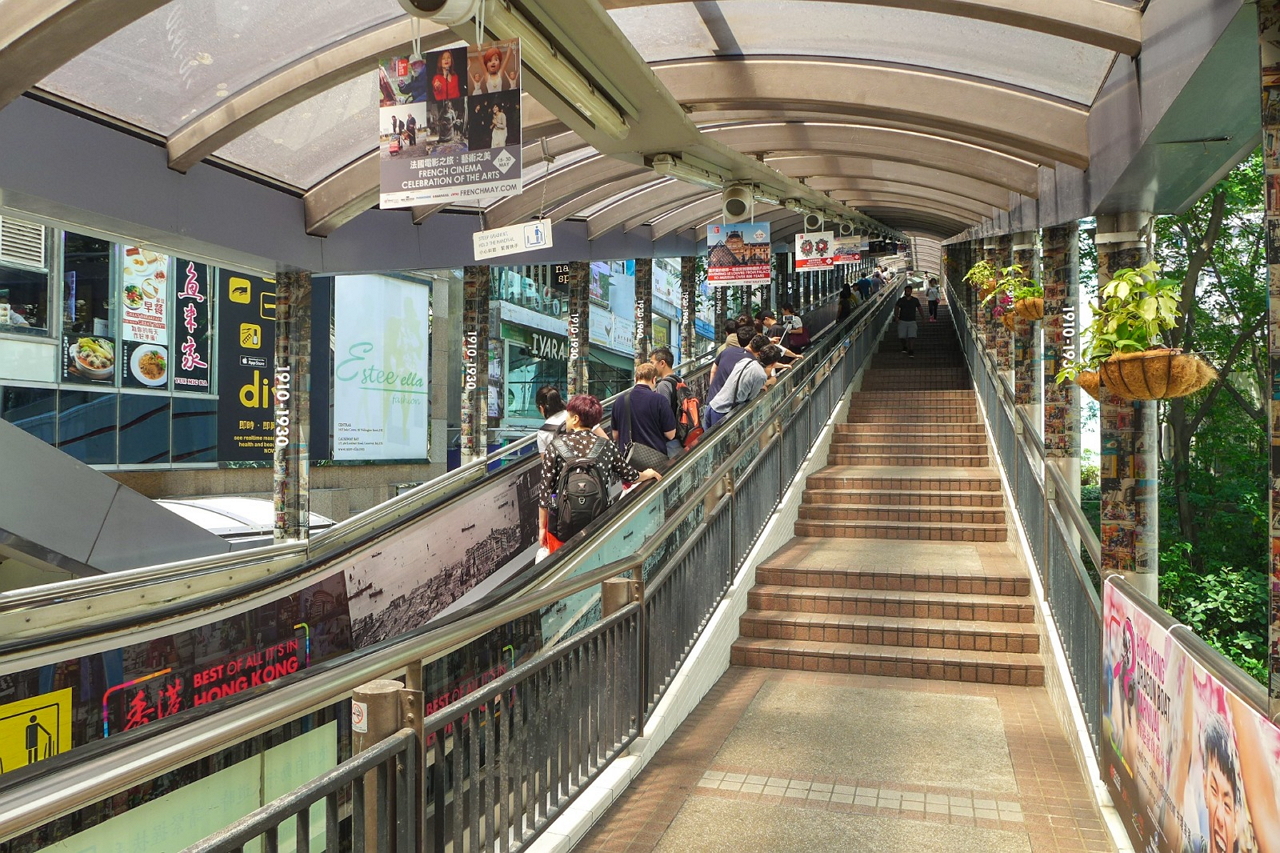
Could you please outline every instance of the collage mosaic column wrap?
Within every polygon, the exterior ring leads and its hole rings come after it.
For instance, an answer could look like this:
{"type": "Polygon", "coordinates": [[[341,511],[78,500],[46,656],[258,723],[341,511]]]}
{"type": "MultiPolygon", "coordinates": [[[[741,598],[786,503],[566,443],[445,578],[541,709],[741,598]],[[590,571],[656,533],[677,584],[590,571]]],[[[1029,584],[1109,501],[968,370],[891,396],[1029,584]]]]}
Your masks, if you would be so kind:
{"type": "Polygon", "coordinates": [[[1067,360],[1073,360],[1077,354],[1080,298],[1078,224],[1068,224],[1043,230],[1041,283],[1045,291],[1045,316],[1043,322],[1043,355],[1044,445],[1047,457],[1077,459],[1080,454],[1079,386],[1072,382],[1057,385],[1055,378],[1067,360]]]}
{"type": "Polygon", "coordinates": [[[692,256],[681,257],[681,346],[682,350],[681,359],[685,361],[691,360],[695,353],[696,321],[698,289],[696,270],[697,258],[692,256]]]}
{"type": "MultiPolygon", "coordinates": [[[[1280,376],[1280,325],[1275,320],[1280,317],[1280,199],[1270,188],[1280,182],[1280,0],[1258,0],[1262,86],[1261,99],[1264,169],[1266,176],[1266,247],[1268,266],[1270,312],[1269,355],[1272,377],[1280,376]]],[[[1269,634],[1270,710],[1273,719],[1280,719],[1280,391],[1273,378],[1268,432],[1270,443],[1270,520],[1269,634]]]]}
{"type": "Polygon", "coordinates": [[[636,366],[648,362],[652,337],[652,274],[653,262],[651,258],[643,258],[635,260],[635,320],[636,324],[635,361],[636,366]]]}
{"type": "Polygon", "coordinates": [[[463,465],[487,455],[488,425],[488,350],[490,318],[489,314],[491,271],[489,266],[467,266],[463,271],[462,393],[461,398],[461,460],[463,465]]]}
{"type": "MultiPolygon", "coordinates": [[[[996,300],[983,304],[979,292],[975,297],[985,348],[995,359],[997,346],[997,337],[996,331],[1000,323],[995,319],[993,307],[996,300]]],[[[982,244],[980,258],[997,267],[1002,267],[998,244],[996,238],[987,238],[982,244]]]]}
{"type": "MultiPolygon", "coordinates": [[[[995,311],[993,310],[994,349],[997,368],[1003,371],[1012,371],[1013,332],[1005,326],[1003,321],[994,317],[995,311]]],[[[993,262],[998,267],[1003,269],[1012,263],[1012,239],[1010,235],[1003,235],[997,238],[996,258],[993,262]]],[[[990,303],[993,307],[997,305],[999,297],[990,303]]]]}
{"type": "MultiPolygon", "coordinates": [[[[1101,522],[1102,574],[1119,573],[1153,601],[1158,597],[1158,488],[1157,403],[1153,401],[1132,401],[1111,393],[1101,387],[1101,522]]],[[[1142,267],[1151,260],[1151,250],[1144,231],[1150,214],[1124,214],[1097,216],[1098,285],[1109,282],[1113,270],[1142,267]]]]}
{"type": "MultiPolygon", "coordinates": [[[[1030,406],[1038,402],[1037,386],[1039,362],[1037,347],[1039,337],[1035,321],[1028,321],[1015,313],[1015,326],[1013,335],[1014,396],[1016,405],[1030,406]]],[[[1024,268],[1026,277],[1037,279],[1036,249],[1034,244],[1035,232],[1019,232],[1014,238],[1012,248],[1012,262],[1024,268]]]]}
{"type": "Polygon", "coordinates": [[[723,332],[723,326],[728,314],[728,289],[725,287],[714,287],[712,290],[714,301],[714,322],[715,326],[714,330],[715,340],[718,342],[722,340],[723,332]]]}
{"type": "Polygon", "coordinates": [[[589,372],[588,367],[589,350],[590,300],[589,261],[574,261],[569,264],[568,327],[569,353],[567,387],[569,396],[588,393],[589,372]]]}
{"type": "Polygon", "coordinates": [[[311,273],[302,271],[284,271],[276,276],[276,293],[273,410],[276,427],[276,439],[273,460],[274,540],[280,542],[306,540],[309,535],[309,400],[312,285],[311,273]]]}

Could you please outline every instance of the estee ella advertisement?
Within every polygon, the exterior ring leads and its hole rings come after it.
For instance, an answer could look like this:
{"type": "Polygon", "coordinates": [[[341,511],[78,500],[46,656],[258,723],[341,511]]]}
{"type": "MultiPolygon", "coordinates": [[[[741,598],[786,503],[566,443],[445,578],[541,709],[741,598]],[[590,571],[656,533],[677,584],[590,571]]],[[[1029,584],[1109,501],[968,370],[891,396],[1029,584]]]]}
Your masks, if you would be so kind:
{"type": "Polygon", "coordinates": [[[429,290],[425,285],[374,275],[338,276],[335,281],[334,458],[340,460],[425,459],[428,450],[429,290]]]}

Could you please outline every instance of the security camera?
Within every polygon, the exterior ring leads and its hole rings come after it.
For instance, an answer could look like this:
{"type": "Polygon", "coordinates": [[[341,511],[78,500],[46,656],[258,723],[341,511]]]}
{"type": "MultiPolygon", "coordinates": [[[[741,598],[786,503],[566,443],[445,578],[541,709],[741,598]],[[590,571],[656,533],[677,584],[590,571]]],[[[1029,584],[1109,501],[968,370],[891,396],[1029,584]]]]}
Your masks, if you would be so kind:
{"type": "Polygon", "coordinates": [[[751,187],[742,185],[733,185],[724,189],[722,196],[722,208],[723,214],[727,220],[734,221],[742,219],[751,211],[754,199],[751,187]]]}
{"type": "Polygon", "coordinates": [[[453,26],[475,17],[479,9],[481,0],[399,0],[401,6],[412,17],[426,18],[445,26],[453,26]]]}
{"type": "Polygon", "coordinates": [[[852,236],[854,230],[852,225],[847,222],[841,222],[838,226],[838,232],[841,237],[847,237],[852,236]]]}
{"type": "Polygon", "coordinates": [[[816,213],[807,213],[804,218],[804,226],[806,231],[816,231],[821,228],[823,221],[822,216],[816,213]]]}

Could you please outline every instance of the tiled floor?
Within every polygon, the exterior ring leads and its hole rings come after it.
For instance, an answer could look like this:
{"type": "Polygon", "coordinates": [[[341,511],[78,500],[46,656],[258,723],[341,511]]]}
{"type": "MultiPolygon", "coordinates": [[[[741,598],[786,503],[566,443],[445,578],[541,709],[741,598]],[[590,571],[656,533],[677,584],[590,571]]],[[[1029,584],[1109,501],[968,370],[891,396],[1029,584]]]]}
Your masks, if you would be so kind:
{"type": "Polygon", "coordinates": [[[628,790],[576,848],[584,853],[647,853],[651,851],[785,851],[789,850],[964,851],[1114,851],[1045,690],[1032,688],[732,667],[628,790]]]}

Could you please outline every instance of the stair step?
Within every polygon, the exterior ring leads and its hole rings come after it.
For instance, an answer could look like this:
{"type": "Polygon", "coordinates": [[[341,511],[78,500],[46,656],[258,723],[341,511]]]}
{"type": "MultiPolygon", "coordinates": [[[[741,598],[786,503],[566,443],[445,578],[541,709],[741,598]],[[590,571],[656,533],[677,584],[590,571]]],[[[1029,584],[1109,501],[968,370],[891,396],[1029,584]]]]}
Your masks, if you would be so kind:
{"type": "Polygon", "coordinates": [[[779,611],[748,611],[740,619],[741,636],[745,637],[868,645],[1035,654],[1039,652],[1039,634],[1033,627],[1018,627],[1019,623],[968,622],[802,613],[779,611]]]}
{"type": "Polygon", "coordinates": [[[806,481],[806,488],[841,490],[880,490],[884,489],[939,492],[988,492],[1001,493],[1000,482],[996,476],[988,475],[963,478],[918,476],[888,477],[853,474],[830,473],[824,470],[809,476],[806,481]]]}
{"type": "Polygon", "coordinates": [[[981,426],[977,414],[953,414],[885,412],[861,409],[850,409],[847,419],[847,423],[860,424],[899,424],[908,425],[931,424],[947,425],[952,424],[968,424],[981,426]]]}
{"type": "Polygon", "coordinates": [[[837,429],[833,436],[833,443],[837,445],[854,445],[870,448],[893,447],[897,448],[908,447],[936,456],[940,448],[949,447],[972,447],[985,445],[985,435],[977,432],[952,432],[946,429],[946,424],[936,432],[919,431],[916,425],[904,425],[903,431],[865,431],[858,433],[837,429]]]}
{"type": "Polygon", "coordinates": [[[870,521],[839,521],[797,520],[794,526],[794,535],[809,537],[829,537],[898,540],[994,542],[1007,541],[1006,525],[951,524],[936,524],[926,527],[908,522],[870,521]]]}
{"type": "Polygon", "coordinates": [[[918,592],[907,590],[872,590],[804,587],[757,584],[748,594],[748,609],[753,610],[768,610],[807,613],[815,613],[980,622],[1030,623],[1034,621],[1034,606],[1026,596],[987,595],[958,599],[951,593],[918,592]]]}
{"type": "Polygon", "coordinates": [[[1005,511],[1001,508],[963,507],[921,507],[877,505],[821,504],[804,502],[798,509],[798,518],[807,521],[850,521],[889,522],[930,526],[937,524],[948,524],[1005,525],[1005,511]]]}
{"type": "MultiPolygon", "coordinates": [[[[838,444],[831,448],[828,460],[829,465],[912,466],[930,466],[936,464],[937,460],[923,454],[879,453],[869,450],[865,452],[842,452],[838,444]]],[[[967,454],[963,455],[952,453],[946,457],[945,462],[950,467],[986,467],[990,465],[989,457],[984,453],[980,455],[967,454]]]]}
{"type": "Polygon", "coordinates": [[[905,677],[965,682],[1037,686],[1044,685],[1044,666],[1038,657],[1006,653],[825,643],[811,641],[740,638],[731,649],[731,664],[809,671],[905,677]]]}
{"type": "Polygon", "coordinates": [[[915,436],[925,439],[940,435],[953,436],[985,436],[985,428],[979,419],[972,422],[931,425],[926,429],[923,425],[911,423],[861,422],[846,422],[834,424],[836,436],[847,435],[872,437],[880,435],[905,436],[909,438],[915,436]]]}
{"type": "Polygon", "coordinates": [[[802,500],[803,505],[863,505],[917,507],[969,507],[1004,508],[1003,495],[999,492],[956,492],[907,489],[903,490],[870,490],[850,491],[820,488],[810,488],[803,493],[802,500]]]}
{"type": "Polygon", "coordinates": [[[896,592],[925,592],[972,596],[1002,595],[1007,596],[1026,596],[1030,594],[1030,580],[1026,575],[966,574],[952,574],[941,568],[936,571],[908,572],[870,567],[846,568],[835,567],[813,568],[796,567],[767,562],[757,568],[756,580],[759,585],[829,589],[876,590],[896,592]]]}

